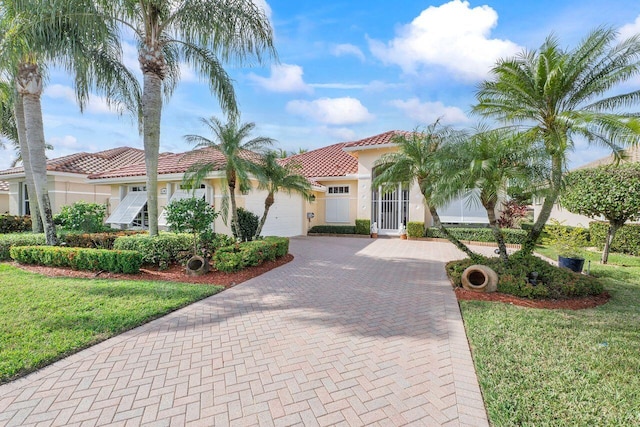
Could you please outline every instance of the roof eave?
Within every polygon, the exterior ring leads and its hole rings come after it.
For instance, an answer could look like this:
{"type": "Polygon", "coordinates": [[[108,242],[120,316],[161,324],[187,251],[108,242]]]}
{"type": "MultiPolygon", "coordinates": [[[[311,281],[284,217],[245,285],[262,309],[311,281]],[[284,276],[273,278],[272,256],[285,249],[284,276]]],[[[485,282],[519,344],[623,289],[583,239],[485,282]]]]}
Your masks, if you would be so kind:
{"type": "Polygon", "coordinates": [[[344,146],[343,151],[347,152],[351,152],[369,150],[384,148],[390,148],[397,147],[397,143],[384,143],[386,144],[381,144],[371,145],[361,146],[345,147],[344,146]]]}

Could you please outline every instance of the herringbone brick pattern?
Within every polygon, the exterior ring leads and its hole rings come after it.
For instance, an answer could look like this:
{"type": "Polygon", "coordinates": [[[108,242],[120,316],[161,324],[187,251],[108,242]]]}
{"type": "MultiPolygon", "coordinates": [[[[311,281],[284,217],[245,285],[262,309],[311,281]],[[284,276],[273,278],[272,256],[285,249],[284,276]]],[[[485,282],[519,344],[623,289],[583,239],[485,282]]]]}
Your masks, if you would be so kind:
{"type": "Polygon", "coordinates": [[[444,273],[443,261],[462,257],[449,243],[335,238],[297,238],[290,243],[296,260],[271,272],[81,352],[25,378],[0,387],[0,425],[77,426],[116,425],[315,426],[488,425],[457,302],[444,273]]]}

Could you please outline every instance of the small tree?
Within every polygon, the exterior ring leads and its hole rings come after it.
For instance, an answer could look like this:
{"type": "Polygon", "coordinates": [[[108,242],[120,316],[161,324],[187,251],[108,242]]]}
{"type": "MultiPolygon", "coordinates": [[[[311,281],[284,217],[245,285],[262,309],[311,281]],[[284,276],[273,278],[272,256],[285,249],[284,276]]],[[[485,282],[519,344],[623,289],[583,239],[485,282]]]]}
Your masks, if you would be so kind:
{"type": "Polygon", "coordinates": [[[194,244],[193,254],[196,255],[198,251],[199,236],[207,232],[218,215],[214,210],[204,199],[192,197],[185,199],[175,200],[168,204],[166,208],[167,212],[167,221],[171,230],[180,233],[193,233],[194,239],[194,244]]]}
{"type": "Polygon", "coordinates": [[[602,263],[606,265],[611,244],[618,229],[624,225],[626,221],[640,220],[640,164],[630,163],[631,164],[601,166],[596,168],[579,170],[571,172],[566,175],[566,187],[561,197],[561,205],[571,212],[587,216],[592,218],[602,216],[610,223],[602,255],[602,263]]]}
{"type": "Polygon", "coordinates": [[[54,219],[56,224],[60,225],[64,228],[69,230],[80,231],[87,233],[97,232],[103,229],[103,224],[106,208],[103,204],[90,203],[82,201],[78,201],[69,206],[63,206],[61,212],[54,219]]]}

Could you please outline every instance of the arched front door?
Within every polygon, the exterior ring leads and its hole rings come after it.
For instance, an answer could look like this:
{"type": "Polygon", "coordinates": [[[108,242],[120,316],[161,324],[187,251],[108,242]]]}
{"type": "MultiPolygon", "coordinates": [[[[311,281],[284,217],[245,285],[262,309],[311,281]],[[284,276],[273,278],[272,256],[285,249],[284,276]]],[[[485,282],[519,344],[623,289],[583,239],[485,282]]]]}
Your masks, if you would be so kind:
{"type": "Polygon", "coordinates": [[[409,210],[409,184],[400,184],[392,191],[385,191],[380,187],[372,189],[372,213],[371,224],[376,223],[380,234],[399,234],[400,227],[404,225],[405,227],[408,220],[409,210]]]}

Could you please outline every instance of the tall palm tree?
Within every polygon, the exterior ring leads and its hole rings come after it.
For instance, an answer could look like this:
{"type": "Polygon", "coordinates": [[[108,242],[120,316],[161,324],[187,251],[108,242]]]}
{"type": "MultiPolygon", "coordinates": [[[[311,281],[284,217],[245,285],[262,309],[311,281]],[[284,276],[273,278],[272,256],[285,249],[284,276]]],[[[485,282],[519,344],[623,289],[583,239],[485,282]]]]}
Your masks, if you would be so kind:
{"type": "Polygon", "coordinates": [[[180,76],[180,61],[186,62],[208,81],[211,91],[217,96],[224,111],[233,114],[237,113],[236,99],[232,83],[221,62],[232,60],[240,63],[252,58],[260,60],[264,51],[275,58],[272,30],[264,11],[249,0],[96,0],[102,7],[104,16],[112,18],[132,32],[138,45],[139,61],[143,76],[142,111],[141,111],[147,180],[149,220],[149,235],[158,235],[157,171],[160,141],[160,130],[163,95],[168,98],[176,87],[180,76]]]}
{"type": "MultiPolygon", "coordinates": [[[[251,190],[250,175],[259,176],[258,163],[260,159],[259,153],[275,142],[272,138],[260,136],[249,139],[252,132],[255,128],[255,123],[239,123],[238,116],[229,116],[228,121],[224,123],[214,116],[209,119],[201,118],[201,121],[213,135],[213,140],[199,135],[184,135],[185,140],[194,144],[196,148],[209,148],[219,151],[225,159],[225,179],[228,187],[232,218],[231,225],[232,232],[236,235],[239,229],[236,199],[236,189],[243,193],[251,190]]],[[[198,162],[188,170],[186,176],[187,181],[199,183],[211,172],[217,169],[217,165],[209,162],[198,162]]],[[[228,217],[223,208],[223,218],[228,217]]]]}
{"type": "Polygon", "coordinates": [[[373,186],[382,186],[384,190],[389,190],[401,183],[417,182],[435,225],[445,236],[461,250],[472,258],[476,256],[469,248],[449,233],[441,222],[437,210],[438,205],[433,197],[438,190],[440,172],[443,159],[442,155],[444,146],[462,141],[465,136],[463,132],[457,131],[447,126],[443,126],[437,121],[421,131],[417,130],[407,135],[398,134],[391,140],[399,147],[396,152],[385,154],[375,163],[376,175],[373,182],[373,186]]]}
{"type": "Polygon", "coordinates": [[[31,203],[36,203],[44,226],[47,244],[52,245],[58,244],[47,185],[44,128],[42,118],[41,98],[48,64],[55,64],[72,73],[77,97],[82,110],[92,88],[105,95],[109,103],[114,106],[131,105],[137,106],[139,90],[133,76],[121,65],[119,44],[113,36],[115,29],[97,15],[90,0],[5,0],[0,5],[0,61],[3,71],[14,81],[17,93],[14,100],[14,109],[18,138],[26,174],[32,174],[34,192],[31,203]]]}
{"type": "Polygon", "coordinates": [[[501,201],[506,201],[508,186],[517,186],[521,188],[530,188],[532,184],[538,181],[541,173],[544,169],[544,162],[541,162],[541,153],[536,148],[524,143],[508,129],[491,129],[481,128],[462,143],[448,147],[450,154],[445,156],[445,166],[442,170],[440,185],[434,199],[444,203],[462,195],[470,196],[469,200],[479,202],[486,210],[489,223],[498,246],[499,256],[503,262],[509,261],[503,234],[497,220],[496,211],[501,201]]]}
{"type": "Polygon", "coordinates": [[[610,148],[615,154],[619,155],[621,146],[638,143],[640,133],[640,124],[636,113],[621,113],[622,110],[640,102],[640,90],[620,94],[620,84],[640,73],[640,35],[618,42],[616,30],[600,28],[593,31],[573,49],[565,50],[560,47],[557,38],[549,36],[537,51],[525,51],[516,57],[500,60],[492,70],[492,79],[482,83],[477,94],[478,104],[473,108],[478,113],[518,126],[524,135],[533,143],[543,143],[550,166],[549,176],[545,179],[548,191],[540,213],[523,248],[524,253],[531,253],[558,197],[562,186],[562,176],[567,166],[567,156],[574,149],[576,138],[583,138],[588,142],[610,148]]]}
{"type": "Polygon", "coordinates": [[[288,194],[296,193],[302,195],[306,200],[310,200],[311,196],[311,184],[305,177],[300,174],[301,168],[300,164],[293,162],[286,162],[283,164],[278,162],[279,154],[277,151],[270,150],[264,156],[259,166],[258,176],[259,180],[258,188],[268,192],[264,205],[265,207],[264,211],[255,234],[255,238],[259,238],[271,207],[275,201],[275,194],[279,192],[284,192],[288,194]]]}

